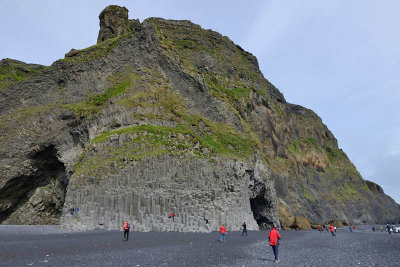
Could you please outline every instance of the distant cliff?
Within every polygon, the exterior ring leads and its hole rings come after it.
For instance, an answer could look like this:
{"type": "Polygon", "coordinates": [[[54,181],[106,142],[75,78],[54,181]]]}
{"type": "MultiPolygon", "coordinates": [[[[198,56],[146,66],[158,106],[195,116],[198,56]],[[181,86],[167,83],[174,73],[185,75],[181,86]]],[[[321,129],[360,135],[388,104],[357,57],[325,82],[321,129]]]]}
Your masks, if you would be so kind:
{"type": "Polygon", "coordinates": [[[57,223],[61,220],[63,227],[75,230],[100,228],[119,229],[121,221],[128,218],[142,231],[206,231],[203,216],[209,216],[212,229],[225,222],[231,230],[238,230],[244,219],[252,230],[280,222],[285,228],[300,223],[305,226],[337,220],[349,223],[400,221],[400,208],[378,185],[364,180],[343,151],[338,148],[336,139],[314,112],[301,106],[287,103],[281,92],[263,77],[256,58],[226,37],[191,22],[150,18],[142,22],[128,19],[128,9],[110,5],[100,15],[100,30],[97,44],[82,50],[73,49],[49,67],[34,65],[7,59],[0,62],[0,223],[37,224],[57,223]],[[176,224],[166,219],[170,211],[176,212],[176,224]],[[71,207],[81,208],[76,216],[67,215],[71,207]]]}

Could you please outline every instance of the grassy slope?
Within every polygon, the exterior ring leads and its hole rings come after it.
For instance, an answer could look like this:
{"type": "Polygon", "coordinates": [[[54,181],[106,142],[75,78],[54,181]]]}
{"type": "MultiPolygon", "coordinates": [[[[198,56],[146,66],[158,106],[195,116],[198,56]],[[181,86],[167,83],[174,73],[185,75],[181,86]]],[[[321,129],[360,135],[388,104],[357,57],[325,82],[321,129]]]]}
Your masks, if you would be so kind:
{"type": "Polygon", "coordinates": [[[4,59],[0,61],[0,91],[4,88],[20,82],[26,79],[39,73],[48,67],[40,65],[33,64],[29,64],[15,60],[9,59],[4,59]]]}

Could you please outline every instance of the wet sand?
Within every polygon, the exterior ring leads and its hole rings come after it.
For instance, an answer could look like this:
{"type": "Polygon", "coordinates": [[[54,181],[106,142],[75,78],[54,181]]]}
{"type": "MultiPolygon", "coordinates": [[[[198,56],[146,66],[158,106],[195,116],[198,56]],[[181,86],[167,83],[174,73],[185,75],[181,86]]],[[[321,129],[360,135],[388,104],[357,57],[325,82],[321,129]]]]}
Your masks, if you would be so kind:
{"type": "Polygon", "coordinates": [[[372,232],[371,227],[359,227],[357,231],[352,233],[345,229],[338,229],[336,238],[331,237],[331,233],[314,231],[281,231],[282,239],[279,249],[280,263],[274,264],[272,249],[267,244],[267,231],[250,232],[247,237],[238,232],[229,232],[225,243],[218,242],[219,233],[215,232],[207,234],[197,233],[154,232],[144,233],[131,232],[129,241],[124,242],[122,232],[114,231],[96,231],[77,233],[66,233],[59,230],[54,226],[0,226],[0,266],[7,266],[277,266],[400,266],[400,234],[389,234],[385,232],[372,232]]]}

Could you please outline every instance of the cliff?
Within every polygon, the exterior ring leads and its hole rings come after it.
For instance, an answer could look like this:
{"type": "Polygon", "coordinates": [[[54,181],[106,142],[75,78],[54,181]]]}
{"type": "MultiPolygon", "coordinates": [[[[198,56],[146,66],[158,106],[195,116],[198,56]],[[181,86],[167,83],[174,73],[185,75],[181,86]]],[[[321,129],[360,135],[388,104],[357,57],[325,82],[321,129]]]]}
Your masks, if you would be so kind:
{"type": "Polygon", "coordinates": [[[119,229],[122,220],[129,219],[142,231],[205,231],[203,216],[209,216],[213,229],[224,222],[232,230],[238,229],[245,219],[251,230],[280,221],[287,228],[299,221],[309,224],[340,220],[348,223],[400,221],[400,207],[376,185],[363,179],[343,151],[339,149],[335,137],[312,110],[286,102],[284,97],[260,72],[256,58],[223,35],[190,22],[149,18],[142,22],[128,19],[128,9],[110,5],[101,13],[98,44],[82,50],[72,50],[49,67],[7,60],[1,60],[0,88],[0,222],[32,224],[61,223],[64,228],[79,230],[99,228],[119,229]],[[68,216],[70,207],[80,207],[78,216],[68,216]],[[175,224],[165,218],[173,210],[177,215],[175,224]],[[16,68],[27,69],[15,79],[16,68]]]}

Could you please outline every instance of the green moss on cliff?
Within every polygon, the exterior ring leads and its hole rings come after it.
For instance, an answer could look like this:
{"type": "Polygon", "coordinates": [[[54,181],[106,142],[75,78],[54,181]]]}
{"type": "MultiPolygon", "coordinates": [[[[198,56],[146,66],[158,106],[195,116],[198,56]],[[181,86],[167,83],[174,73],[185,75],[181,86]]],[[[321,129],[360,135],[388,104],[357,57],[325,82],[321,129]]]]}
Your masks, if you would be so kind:
{"type": "Polygon", "coordinates": [[[101,134],[92,140],[92,146],[96,147],[97,152],[91,155],[87,153],[82,155],[79,163],[75,165],[75,176],[84,175],[97,176],[110,170],[110,166],[124,166],[131,161],[136,161],[149,156],[157,156],[166,153],[179,157],[188,153],[196,157],[209,158],[218,155],[239,158],[243,158],[247,157],[254,152],[254,143],[250,140],[237,134],[227,133],[223,130],[209,133],[202,136],[196,134],[189,124],[173,127],[148,125],[143,125],[125,128],[101,134]],[[124,140],[121,144],[117,141],[121,138],[124,140]]]}
{"type": "Polygon", "coordinates": [[[365,180],[366,185],[368,189],[369,190],[375,193],[384,193],[383,189],[382,188],[382,187],[375,183],[371,181],[367,180],[365,180]]]}
{"type": "MultiPolygon", "coordinates": [[[[174,138],[178,134],[188,135],[192,140],[194,146],[198,142],[200,148],[208,148],[217,155],[223,155],[227,156],[229,155],[240,158],[246,157],[254,151],[254,143],[250,140],[234,132],[230,132],[218,127],[213,128],[209,133],[204,133],[203,136],[195,134],[194,129],[188,124],[183,124],[176,127],[157,126],[149,125],[143,125],[120,129],[115,131],[104,133],[93,139],[92,142],[95,143],[103,142],[109,139],[109,137],[115,135],[144,133],[159,137],[160,139],[152,139],[155,143],[149,143],[152,147],[158,144],[158,140],[169,137],[174,138]]],[[[170,143],[164,141],[162,144],[167,145],[170,143]]]]}
{"type": "Polygon", "coordinates": [[[217,98],[225,102],[238,118],[242,125],[245,132],[252,140],[256,144],[261,148],[260,142],[256,134],[253,132],[251,123],[244,116],[249,101],[252,94],[266,95],[265,89],[261,89],[266,82],[258,68],[256,58],[245,51],[235,44],[228,38],[209,30],[205,30],[198,26],[189,22],[185,22],[185,26],[183,27],[177,23],[160,19],[151,19],[152,23],[157,33],[164,54],[171,59],[171,62],[179,62],[183,71],[193,76],[201,75],[209,88],[212,95],[217,98]],[[204,68],[205,63],[208,67],[204,68]]]}
{"type": "Polygon", "coordinates": [[[326,147],[325,150],[327,154],[330,161],[331,162],[339,161],[348,159],[346,154],[340,149],[333,147],[326,147]]]}
{"type": "Polygon", "coordinates": [[[313,201],[314,199],[307,191],[305,186],[304,185],[303,183],[302,187],[302,191],[304,198],[305,198],[310,201],[313,201]]]}
{"type": "Polygon", "coordinates": [[[199,42],[199,41],[184,39],[180,39],[182,40],[173,40],[172,43],[175,47],[175,48],[180,50],[184,49],[188,49],[200,51],[204,51],[209,53],[213,53],[213,50],[199,42]]]}
{"type": "Polygon", "coordinates": [[[89,101],[93,104],[97,106],[103,105],[104,103],[113,97],[115,97],[125,92],[125,91],[132,83],[132,79],[136,79],[140,78],[136,75],[132,74],[120,74],[113,77],[113,86],[109,88],[103,93],[95,96],[90,99],[89,101]]]}
{"type": "Polygon", "coordinates": [[[129,33],[116,37],[108,39],[95,45],[89,47],[84,49],[79,50],[75,50],[73,53],[58,61],[77,62],[84,62],[107,56],[109,52],[113,50],[117,45],[135,36],[135,32],[129,32],[129,33]]]}
{"type": "Polygon", "coordinates": [[[128,162],[139,160],[146,156],[154,156],[167,153],[178,157],[188,153],[196,157],[211,158],[215,156],[223,156],[244,159],[256,152],[257,144],[249,137],[235,130],[229,125],[212,121],[197,114],[191,114],[186,107],[184,99],[172,92],[167,79],[161,75],[157,78],[152,75],[143,75],[139,81],[139,85],[130,91],[127,97],[117,103],[130,109],[133,115],[146,121],[156,119],[157,124],[144,123],[138,126],[128,127],[103,133],[92,140],[91,145],[99,150],[96,154],[91,154],[89,149],[75,169],[75,176],[88,175],[96,176],[102,172],[106,173],[112,165],[123,166],[128,162]],[[176,126],[165,126],[157,125],[161,121],[165,121],[176,126]],[[122,139],[121,143],[115,141],[122,139]]]}
{"type": "Polygon", "coordinates": [[[288,146],[289,151],[293,152],[294,153],[300,153],[305,150],[314,149],[318,149],[320,148],[315,138],[311,137],[303,137],[305,138],[297,139],[293,140],[288,146]]]}
{"type": "Polygon", "coordinates": [[[3,137],[0,139],[0,143],[5,142],[16,134],[21,135],[26,137],[24,138],[33,138],[41,133],[42,129],[33,124],[37,119],[54,110],[58,104],[57,102],[51,104],[40,106],[35,106],[27,107],[16,109],[9,113],[0,116],[0,135],[3,137]],[[19,130],[21,126],[23,126],[23,130],[19,130]]]}
{"type": "Polygon", "coordinates": [[[246,106],[249,101],[251,92],[255,92],[256,91],[254,87],[250,86],[230,80],[228,77],[221,76],[217,74],[203,74],[203,75],[208,86],[211,90],[211,94],[216,97],[224,101],[229,107],[232,111],[239,119],[243,127],[247,133],[256,144],[261,148],[261,144],[257,136],[253,131],[250,123],[246,121],[241,114],[241,112],[246,106]]]}
{"type": "Polygon", "coordinates": [[[72,110],[79,118],[89,117],[100,111],[102,109],[107,106],[107,103],[111,98],[116,97],[124,93],[132,84],[136,80],[140,78],[137,74],[127,73],[123,73],[112,76],[108,79],[111,84],[111,86],[102,93],[97,95],[90,96],[88,100],[82,103],[67,104],[62,107],[72,110]]]}
{"type": "Polygon", "coordinates": [[[229,38],[212,31],[202,29],[199,25],[188,22],[183,26],[173,22],[154,18],[151,21],[157,33],[165,54],[172,58],[178,56],[188,70],[199,73],[204,72],[202,59],[205,57],[204,53],[208,53],[209,57],[207,57],[208,65],[214,65],[220,72],[219,74],[227,76],[234,75],[233,79],[238,80],[252,80],[263,83],[265,81],[261,73],[256,66],[257,59],[252,55],[233,43],[229,38]],[[235,71],[226,71],[233,66],[235,67],[235,71]]]}
{"type": "Polygon", "coordinates": [[[48,67],[34,64],[27,64],[23,62],[15,60],[9,59],[4,59],[0,61],[0,90],[4,88],[13,84],[18,83],[45,70],[48,67]]]}
{"type": "Polygon", "coordinates": [[[334,190],[334,193],[337,198],[336,202],[351,201],[359,201],[363,198],[359,190],[356,189],[354,184],[350,183],[346,183],[339,187],[334,190]]]}
{"type": "Polygon", "coordinates": [[[216,74],[204,74],[207,85],[211,90],[211,94],[216,97],[226,101],[235,106],[242,105],[248,102],[250,97],[250,92],[255,91],[254,87],[247,86],[244,84],[233,82],[228,77],[224,77],[216,74]],[[239,102],[238,105],[234,103],[239,102]]]}

